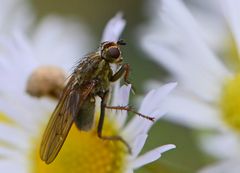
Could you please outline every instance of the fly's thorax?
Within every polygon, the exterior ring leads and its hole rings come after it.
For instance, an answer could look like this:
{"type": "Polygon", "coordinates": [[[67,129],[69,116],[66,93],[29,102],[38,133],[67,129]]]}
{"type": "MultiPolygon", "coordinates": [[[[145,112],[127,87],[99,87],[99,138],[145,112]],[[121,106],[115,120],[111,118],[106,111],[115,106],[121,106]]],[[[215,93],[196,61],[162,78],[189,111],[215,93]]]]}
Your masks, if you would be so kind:
{"type": "Polygon", "coordinates": [[[99,65],[98,69],[96,73],[97,75],[96,74],[95,78],[98,82],[96,87],[96,91],[97,93],[100,92],[108,90],[108,89],[110,85],[110,81],[109,79],[112,74],[112,70],[109,64],[109,63],[104,60],[103,59],[99,65]]]}
{"type": "Polygon", "coordinates": [[[110,83],[109,78],[112,74],[112,70],[110,66],[109,62],[108,62],[100,56],[99,52],[98,52],[94,54],[90,54],[89,57],[84,58],[83,61],[81,61],[74,71],[73,75],[76,77],[78,85],[81,86],[86,85],[84,84],[88,83],[93,80],[97,81],[96,84],[96,85],[92,91],[93,94],[96,95],[96,93],[103,91],[108,90],[110,83]]]}
{"type": "Polygon", "coordinates": [[[99,54],[100,53],[96,53],[94,54],[90,54],[81,60],[75,69],[73,75],[75,75],[77,79],[79,84],[86,83],[86,82],[94,79],[97,75],[99,71],[99,66],[101,66],[103,60],[99,54]]]}

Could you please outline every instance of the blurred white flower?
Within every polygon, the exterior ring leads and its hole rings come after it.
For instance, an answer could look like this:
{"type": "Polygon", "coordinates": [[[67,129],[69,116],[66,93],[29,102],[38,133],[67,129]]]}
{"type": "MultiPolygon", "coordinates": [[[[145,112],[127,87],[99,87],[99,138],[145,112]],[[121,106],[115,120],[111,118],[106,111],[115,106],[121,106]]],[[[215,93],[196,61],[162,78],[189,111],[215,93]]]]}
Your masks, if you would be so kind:
{"type": "Polygon", "coordinates": [[[32,10],[28,2],[24,0],[1,0],[0,13],[0,35],[6,35],[10,34],[16,30],[18,30],[25,31],[32,23],[34,19],[34,17],[32,14],[32,10]]]}
{"type": "MultiPolygon", "coordinates": [[[[164,66],[179,83],[179,88],[169,98],[166,104],[170,106],[169,114],[166,118],[172,121],[197,129],[208,130],[209,133],[203,133],[200,138],[203,148],[211,154],[223,160],[209,169],[207,167],[203,172],[225,172],[239,172],[240,152],[240,91],[239,93],[240,81],[239,69],[235,69],[230,65],[231,55],[223,57],[213,50],[206,38],[205,31],[215,24],[213,20],[211,25],[202,27],[194,15],[185,5],[181,0],[174,0],[172,1],[164,0],[154,2],[155,9],[154,18],[148,28],[145,28],[141,43],[142,47],[151,55],[150,57],[158,63],[164,66]]],[[[240,2],[232,0],[226,1],[222,0],[215,3],[215,8],[218,8],[221,13],[218,17],[222,19],[221,25],[215,25],[230,29],[231,34],[224,29],[224,34],[222,28],[215,27],[213,34],[217,37],[224,37],[232,35],[238,51],[238,55],[234,62],[239,65],[240,35],[240,24],[239,20],[240,14],[240,2]],[[218,35],[220,30],[223,35],[218,35]]]]}
{"type": "MultiPolygon", "coordinates": [[[[71,23],[64,22],[60,19],[46,18],[35,30],[30,38],[22,33],[14,32],[12,38],[0,39],[0,75],[1,80],[0,91],[0,119],[4,119],[0,122],[0,170],[8,173],[47,172],[56,172],[60,173],[64,172],[96,172],[100,173],[109,172],[123,172],[130,173],[134,170],[142,166],[159,158],[163,152],[164,152],[176,147],[171,144],[158,147],[142,155],[138,156],[147,138],[148,131],[153,123],[137,116],[132,119],[129,123],[125,124],[127,113],[124,111],[114,113],[106,111],[110,118],[105,120],[104,129],[104,133],[110,134],[115,133],[119,134],[128,142],[132,149],[132,155],[129,155],[120,143],[115,143],[99,139],[96,134],[96,129],[90,132],[80,132],[73,126],[64,145],[55,161],[49,165],[45,165],[40,159],[38,152],[38,145],[41,139],[42,133],[56,102],[47,98],[37,98],[29,96],[25,91],[28,78],[35,69],[42,66],[50,65],[63,68],[66,72],[74,63],[71,57],[75,57],[83,54],[78,51],[84,51],[87,41],[88,35],[79,28],[73,28],[71,23]]],[[[139,111],[142,113],[153,116],[158,119],[167,111],[161,105],[162,101],[175,86],[175,83],[170,83],[156,90],[149,92],[143,101],[139,111]]],[[[117,40],[123,29],[125,22],[122,18],[121,14],[117,14],[108,24],[104,32],[104,36],[103,40],[117,40]]],[[[127,105],[130,90],[130,86],[124,86],[120,88],[116,85],[114,93],[113,103],[116,105],[127,105]]]]}

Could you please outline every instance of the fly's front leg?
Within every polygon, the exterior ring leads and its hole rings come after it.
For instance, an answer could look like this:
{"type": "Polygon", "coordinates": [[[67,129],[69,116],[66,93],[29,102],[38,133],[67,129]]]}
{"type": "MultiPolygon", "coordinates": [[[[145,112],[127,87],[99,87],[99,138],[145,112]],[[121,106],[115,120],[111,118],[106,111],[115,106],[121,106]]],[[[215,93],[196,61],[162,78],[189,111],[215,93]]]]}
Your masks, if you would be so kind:
{"type": "Polygon", "coordinates": [[[99,118],[97,133],[99,138],[106,140],[110,140],[119,141],[123,143],[127,148],[129,153],[131,154],[131,149],[127,142],[120,136],[103,136],[102,133],[103,126],[105,114],[105,109],[108,98],[109,91],[104,92],[101,96],[100,94],[100,96],[102,100],[101,101],[100,120],[99,118]]]}
{"type": "Polygon", "coordinates": [[[130,70],[130,68],[129,64],[123,64],[116,73],[111,76],[110,79],[111,82],[115,82],[116,81],[124,75],[124,81],[126,84],[130,84],[129,80],[128,79],[129,74],[130,70]]]}
{"type": "MultiPolygon", "coordinates": [[[[115,82],[116,81],[123,76],[124,76],[124,80],[125,84],[131,84],[129,80],[128,80],[130,69],[130,68],[129,64],[123,64],[116,73],[111,76],[110,79],[111,82],[115,82]]],[[[131,90],[134,95],[135,93],[135,89],[132,85],[131,90]]]]}

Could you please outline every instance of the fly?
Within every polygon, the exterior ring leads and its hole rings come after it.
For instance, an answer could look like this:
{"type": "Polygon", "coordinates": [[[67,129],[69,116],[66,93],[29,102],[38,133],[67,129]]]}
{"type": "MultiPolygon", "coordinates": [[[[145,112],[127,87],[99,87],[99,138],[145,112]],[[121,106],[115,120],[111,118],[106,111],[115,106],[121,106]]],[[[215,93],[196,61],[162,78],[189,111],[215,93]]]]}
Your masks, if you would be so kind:
{"type": "Polygon", "coordinates": [[[107,41],[102,43],[97,51],[86,55],[78,64],[69,78],[68,82],[63,90],[58,103],[50,119],[43,136],[40,149],[40,158],[48,164],[54,160],[58,154],[65,140],[73,123],[75,123],[79,130],[87,131],[91,130],[94,121],[95,105],[95,97],[97,96],[101,97],[100,114],[97,130],[98,137],[105,140],[113,140],[120,141],[125,144],[130,153],[131,150],[126,141],[121,136],[103,136],[102,133],[105,113],[105,109],[111,109],[132,111],[140,116],[153,121],[154,117],[149,117],[135,111],[127,106],[108,106],[107,103],[109,96],[110,83],[116,81],[123,76],[125,83],[129,84],[128,78],[129,72],[129,65],[122,63],[123,59],[121,55],[120,46],[125,44],[122,40],[115,42],[111,42],[107,41]],[[115,64],[121,66],[114,74],[109,64],[115,64]]]}

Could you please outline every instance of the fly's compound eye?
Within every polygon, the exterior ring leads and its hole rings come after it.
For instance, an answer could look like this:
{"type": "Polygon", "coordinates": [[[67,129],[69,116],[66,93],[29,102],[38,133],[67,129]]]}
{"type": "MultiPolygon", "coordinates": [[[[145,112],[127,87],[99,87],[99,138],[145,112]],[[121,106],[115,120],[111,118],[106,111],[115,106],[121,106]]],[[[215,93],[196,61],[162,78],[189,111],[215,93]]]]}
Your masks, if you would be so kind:
{"type": "Polygon", "coordinates": [[[118,48],[114,47],[110,48],[108,50],[108,55],[112,58],[116,59],[120,56],[120,52],[118,48]]]}

